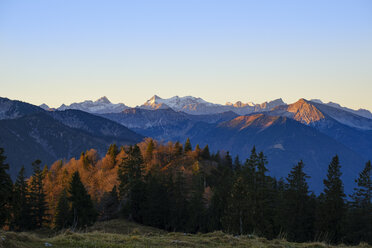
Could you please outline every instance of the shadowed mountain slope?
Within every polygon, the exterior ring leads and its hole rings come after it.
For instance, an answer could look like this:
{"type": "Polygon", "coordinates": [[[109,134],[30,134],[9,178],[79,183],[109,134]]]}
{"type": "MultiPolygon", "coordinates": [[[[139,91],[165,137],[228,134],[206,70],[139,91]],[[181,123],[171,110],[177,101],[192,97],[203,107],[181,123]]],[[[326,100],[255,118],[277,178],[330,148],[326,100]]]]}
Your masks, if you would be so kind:
{"type": "Polygon", "coordinates": [[[107,150],[108,146],[113,143],[117,143],[118,145],[133,144],[140,142],[144,137],[119,124],[101,117],[77,110],[59,111],[47,111],[33,105],[17,101],[13,101],[8,99],[0,98],[0,105],[2,120],[0,120],[0,147],[4,147],[7,161],[10,165],[10,173],[14,177],[23,164],[27,169],[27,173],[30,174],[31,170],[30,166],[32,161],[39,159],[44,163],[49,164],[59,159],[75,157],[80,155],[84,151],[90,149],[97,149],[99,153],[103,155],[107,150]]]}
{"type": "Polygon", "coordinates": [[[131,109],[127,109],[120,113],[115,113],[100,115],[104,117],[117,122],[145,136],[152,137],[156,139],[165,141],[170,140],[180,140],[184,139],[186,133],[196,122],[217,123],[232,119],[238,116],[237,114],[231,111],[222,113],[207,115],[192,115],[181,112],[177,112],[169,108],[165,109],[150,110],[138,108],[131,109]]]}
{"type": "Polygon", "coordinates": [[[322,191],[322,181],[326,174],[328,165],[335,153],[339,155],[343,167],[345,188],[352,189],[354,179],[363,166],[365,161],[360,155],[339,142],[328,136],[318,132],[314,129],[287,117],[270,116],[262,114],[248,116],[241,116],[229,121],[221,123],[217,125],[213,124],[199,123],[192,128],[187,134],[194,145],[198,143],[202,146],[209,144],[210,150],[226,150],[231,151],[233,155],[237,154],[242,158],[248,157],[254,144],[258,150],[264,152],[267,156],[269,163],[268,167],[271,175],[278,177],[286,177],[292,166],[302,159],[306,165],[306,171],[311,177],[310,182],[311,188],[318,192],[322,191]]]}

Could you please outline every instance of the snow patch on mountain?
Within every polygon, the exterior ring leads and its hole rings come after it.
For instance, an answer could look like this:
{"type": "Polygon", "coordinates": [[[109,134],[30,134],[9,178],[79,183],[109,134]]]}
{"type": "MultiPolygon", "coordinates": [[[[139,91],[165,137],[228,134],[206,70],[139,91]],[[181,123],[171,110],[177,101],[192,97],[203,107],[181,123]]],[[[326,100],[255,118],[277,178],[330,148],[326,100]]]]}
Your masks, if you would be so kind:
{"type": "Polygon", "coordinates": [[[115,104],[111,103],[108,98],[104,96],[100,98],[95,101],[88,100],[78,103],[71,103],[73,104],[67,106],[63,104],[56,110],[63,110],[72,109],[79,110],[95,114],[114,113],[118,113],[123,111],[124,110],[130,108],[125,105],[125,104],[121,103],[115,104]]]}
{"type": "Polygon", "coordinates": [[[166,99],[164,99],[156,95],[155,95],[147,101],[142,105],[138,108],[154,110],[170,108],[176,111],[181,111],[190,114],[198,115],[213,114],[221,113],[231,111],[235,112],[236,114],[243,115],[249,114],[255,112],[260,112],[267,111],[277,106],[285,104],[282,99],[277,99],[273,101],[267,102],[260,104],[254,104],[253,102],[243,103],[239,101],[235,103],[226,103],[225,105],[212,103],[206,101],[201,98],[197,97],[189,96],[182,97],[176,96],[166,99]]]}
{"type": "Polygon", "coordinates": [[[296,102],[292,104],[285,106],[280,106],[273,109],[273,110],[267,113],[270,115],[285,116],[307,125],[313,126],[315,125],[319,127],[323,125],[327,125],[331,122],[336,121],[347,126],[364,130],[372,130],[372,120],[353,113],[342,108],[338,108],[334,105],[324,104],[319,101],[300,99],[296,102]]]}
{"type": "Polygon", "coordinates": [[[40,105],[39,106],[39,107],[44,109],[45,110],[51,109],[50,108],[50,107],[44,103],[40,105]]]}
{"type": "Polygon", "coordinates": [[[339,109],[341,109],[345,111],[350,112],[357,115],[367,118],[372,119],[372,114],[369,110],[363,109],[359,108],[361,109],[356,110],[341,106],[340,104],[332,102],[325,103],[319,99],[313,99],[309,101],[313,102],[318,103],[333,107],[339,109]]]}

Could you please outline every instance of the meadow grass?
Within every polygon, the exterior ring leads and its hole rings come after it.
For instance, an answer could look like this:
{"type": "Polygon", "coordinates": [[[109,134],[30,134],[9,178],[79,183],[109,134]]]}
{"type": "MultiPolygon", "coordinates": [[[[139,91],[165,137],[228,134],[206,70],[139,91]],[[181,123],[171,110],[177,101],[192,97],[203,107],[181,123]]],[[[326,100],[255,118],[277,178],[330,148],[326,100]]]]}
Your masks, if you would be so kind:
{"type": "MultiPolygon", "coordinates": [[[[124,220],[112,220],[105,222],[98,222],[93,226],[86,229],[75,232],[67,230],[56,232],[47,229],[39,230],[35,232],[24,232],[20,233],[10,232],[0,232],[0,247],[9,248],[64,247],[79,248],[108,248],[131,247],[226,247],[281,248],[312,248],[335,247],[346,247],[345,245],[331,246],[321,242],[307,243],[292,243],[282,239],[269,240],[249,235],[241,236],[234,236],[219,231],[205,234],[189,234],[174,232],[166,232],[162,230],[151,227],[139,225],[135,223],[124,220]]],[[[361,244],[353,247],[372,247],[365,244],[361,244]]]]}

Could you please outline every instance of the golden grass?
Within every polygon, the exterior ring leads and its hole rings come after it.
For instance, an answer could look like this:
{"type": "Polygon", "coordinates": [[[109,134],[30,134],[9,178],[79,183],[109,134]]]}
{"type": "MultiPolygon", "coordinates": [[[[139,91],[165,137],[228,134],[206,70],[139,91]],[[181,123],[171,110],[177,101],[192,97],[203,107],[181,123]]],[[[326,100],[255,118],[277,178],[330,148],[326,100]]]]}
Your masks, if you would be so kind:
{"type": "MultiPolygon", "coordinates": [[[[52,244],[50,247],[93,248],[100,248],[139,247],[239,247],[246,247],[259,248],[263,247],[274,248],[315,248],[336,247],[322,243],[305,243],[301,244],[288,242],[282,239],[270,240],[253,236],[233,236],[219,231],[205,234],[168,233],[164,231],[154,228],[140,225],[124,220],[111,220],[113,221],[100,222],[89,228],[78,232],[72,232],[68,230],[59,233],[47,232],[45,230],[31,233],[0,232],[0,248],[24,248],[49,247],[45,245],[52,244]]],[[[353,247],[372,247],[365,244],[361,244],[353,247]]],[[[337,247],[347,247],[342,244],[337,247]]]]}

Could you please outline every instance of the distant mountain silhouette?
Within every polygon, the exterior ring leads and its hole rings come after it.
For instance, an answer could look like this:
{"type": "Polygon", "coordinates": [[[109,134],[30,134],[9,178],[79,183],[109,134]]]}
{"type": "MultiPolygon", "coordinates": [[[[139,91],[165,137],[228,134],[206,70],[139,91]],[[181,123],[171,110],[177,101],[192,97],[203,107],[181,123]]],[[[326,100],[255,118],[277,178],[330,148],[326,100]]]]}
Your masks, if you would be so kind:
{"type": "Polygon", "coordinates": [[[110,120],[84,112],[75,110],[49,112],[35,106],[17,101],[12,101],[8,99],[0,98],[2,113],[2,120],[0,120],[0,146],[5,149],[6,160],[10,165],[10,173],[14,177],[22,165],[26,167],[28,175],[32,172],[30,166],[33,160],[40,159],[44,163],[49,164],[59,159],[68,159],[79,156],[82,152],[92,148],[97,149],[103,156],[111,143],[116,143],[119,145],[134,144],[142,140],[143,136],[138,134],[119,124],[110,120]]]}

